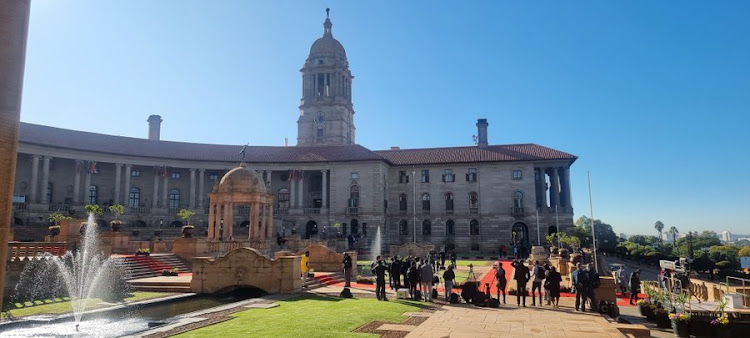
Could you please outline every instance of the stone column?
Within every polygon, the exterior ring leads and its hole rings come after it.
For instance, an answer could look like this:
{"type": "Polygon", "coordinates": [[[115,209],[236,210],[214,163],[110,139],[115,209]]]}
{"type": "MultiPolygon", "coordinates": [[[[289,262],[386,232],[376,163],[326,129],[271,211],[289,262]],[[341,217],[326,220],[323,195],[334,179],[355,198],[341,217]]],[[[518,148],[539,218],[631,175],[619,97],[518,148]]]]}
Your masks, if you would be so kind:
{"type": "Polygon", "coordinates": [[[294,179],[290,180],[290,192],[289,196],[290,196],[289,200],[290,204],[290,208],[295,208],[296,206],[296,199],[297,201],[296,194],[296,182],[294,179]]]}
{"type": "MultiPolygon", "coordinates": [[[[130,201],[129,197],[130,197],[129,191],[130,193],[130,183],[132,172],[132,165],[127,164],[129,165],[125,165],[125,179],[124,192],[123,203],[126,207],[130,206],[130,201]]],[[[132,207],[141,207],[138,205],[134,205],[136,206],[131,206],[132,207]]]]}
{"type": "Polygon", "coordinates": [[[80,161],[76,160],[75,162],[74,173],[73,196],[73,204],[75,205],[79,205],[80,203],[80,193],[81,177],[80,172],[82,169],[82,165],[80,161]]]}
{"type": "Polygon", "coordinates": [[[153,189],[152,200],[152,208],[157,208],[158,206],[158,200],[159,180],[159,175],[158,170],[155,170],[154,175],[153,189]]]}
{"type": "Polygon", "coordinates": [[[227,219],[225,219],[224,224],[224,231],[226,236],[224,237],[228,240],[231,237],[233,237],[233,224],[234,226],[233,217],[233,209],[234,205],[231,203],[227,203],[225,207],[227,208],[227,219]]]}
{"type": "Polygon", "coordinates": [[[566,203],[565,207],[569,209],[572,208],[571,196],[570,181],[570,169],[568,168],[563,168],[563,174],[564,182],[563,189],[566,203]]]}
{"type": "Polygon", "coordinates": [[[205,169],[199,169],[199,194],[198,198],[199,208],[202,209],[204,208],[204,202],[205,196],[204,183],[205,169]]]}
{"type": "MultiPolygon", "coordinates": [[[[85,196],[84,200],[84,204],[88,204],[91,202],[90,199],[91,176],[91,170],[87,168],[86,171],[84,183],[84,196],[85,196]]],[[[97,193],[98,195],[98,190],[97,193]]]]}
{"type": "Polygon", "coordinates": [[[299,181],[298,194],[298,207],[303,208],[304,208],[304,203],[303,199],[304,195],[304,172],[300,171],[299,181]]]}
{"type": "Polygon", "coordinates": [[[548,186],[547,188],[546,173],[546,168],[539,168],[541,177],[541,195],[542,207],[543,211],[547,208],[548,204],[547,197],[547,192],[548,186]]]}
{"type": "Polygon", "coordinates": [[[189,205],[189,209],[194,209],[196,206],[195,202],[196,200],[196,169],[191,168],[190,171],[190,194],[189,205]]]}
{"type": "Polygon", "coordinates": [[[120,188],[121,184],[122,164],[117,163],[116,165],[115,163],[115,177],[114,198],[114,203],[116,204],[120,204],[121,192],[120,188]]]}
{"type": "Polygon", "coordinates": [[[260,233],[260,237],[261,241],[266,239],[268,214],[268,206],[266,203],[262,203],[264,204],[261,204],[261,222],[260,233]]]}
{"type": "Polygon", "coordinates": [[[552,175],[550,181],[550,207],[560,206],[559,201],[559,186],[560,188],[559,181],[558,167],[552,167],[552,175]]]}
{"type": "Polygon", "coordinates": [[[267,221],[269,225],[266,230],[267,232],[266,234],[268,239],[273,238],[273,237],[272,233],[274,225],[273,214],[274,214],[273,209],[273,201],[271,201],[268,205],[269,214],[268,215],[267,221]]]}
{"type": "Polygon", "coordinates": [[[251,240],[257,239],[258,235],[259,213],[259,204],[256,202],[251,204],[250,213],[249,236],[251,240]]]}
{"type": "Polygon", "coordinates": [[[50,158],[49,156],[44,156],[43,159],[42,181],[41,183],[40,200],[42,204],[51,203],[49,199],[48,201],[47,191],[49,183],[50,158]]]}
{"type": "Polygon", "coordinates": [[[322,198],[321,208],[328,208],[327,203],[327,170],[322,170],[322,187],[321,200],[322,198]]]}
{"type": "Polygon", "coordinates": [[[164,177],[163,187],[162,198],[162,202],[163,208],[169,208],[169,177],[168,175],[164,177]]]}
{"type": "Polygon", "coordinates": [[[0,159],[0,170],[3,174],[0,178],[0,304],[2,304],[4,287],[8,245],[11,220],[13,192],[15,183],[21,104],[26,46],[30,8],[30,0],[0,0],[0,72],[2,80],[0,82],[0,159]]]}
{"type": "Polygon", "coordinates": [[[37,195],[38,190],[39,192],[38,185],[38,172],[40,155],[32,155],[32,159],[31,178],[29,190],[29,203],[38,203],[37,195]]]}
{"type": "Polygon", "coordinates": [[[212,202],[209,206],[208,227],[208,240],[214,240],[215,238],[214,232],[215,230],[214,206],[212,202]]]}

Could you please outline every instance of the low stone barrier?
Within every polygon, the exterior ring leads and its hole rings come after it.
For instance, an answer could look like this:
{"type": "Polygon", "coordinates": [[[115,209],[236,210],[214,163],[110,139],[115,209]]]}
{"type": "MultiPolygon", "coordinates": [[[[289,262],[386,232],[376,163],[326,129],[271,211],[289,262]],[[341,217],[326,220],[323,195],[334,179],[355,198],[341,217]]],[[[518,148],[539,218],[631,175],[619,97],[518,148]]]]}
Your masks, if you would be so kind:
{"type": "Polygon", "coordinates": [[[212,293],[230,291],[234,289],[248,286],[258,288],[270,293],[293,293],[301,290],[300,267],[300,256],[285,256],[275,259],[271,259],[252,248],[240,248],[229,252],[223,256],[214,258],[210,257],[196,257],[192,261],[193,276],[191,282],[191,291],[199,293],[212,293]]]}
{"type": "Polygon", "coordinates": [[[431,244],[421,244],[413,242],[409,242],[401,245],[390,245],[389,250],[389,254],[392,256],[398,255],[400,257],[405,257],[409,255],[419,257],[424,257],[430,254],[430,252],[433,252],[435,247],[431,244]]]}
{"type": "MultiPolygon", "coordinates": [[[[307,265],[315,271],[322,272],[339,272],[343,270],[343,261],[344,253],[338,253],[323,245],[318,244],[314,244],[297,252],[296,255],[300,256],[304,255],[305,251],[310,251],[310,257],[307,265]]],[[[352,266],[356,268],[357,260],[357,252],[351,251],[353,252],[347,252],[352,259],[352,266]]]]}

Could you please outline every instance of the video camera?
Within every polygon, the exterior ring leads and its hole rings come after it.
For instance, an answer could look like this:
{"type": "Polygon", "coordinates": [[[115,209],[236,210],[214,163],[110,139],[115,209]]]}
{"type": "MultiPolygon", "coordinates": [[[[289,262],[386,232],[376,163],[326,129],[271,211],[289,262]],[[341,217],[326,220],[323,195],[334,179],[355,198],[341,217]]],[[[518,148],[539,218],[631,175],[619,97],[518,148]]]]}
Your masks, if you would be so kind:
{"type": "Polygon", "coordinates": [[[682,257],[675,261],[665,260],[660,260],[660,267],[677,273],[687,273],[689,270],[689,265],[694,260],[682,257]]]}

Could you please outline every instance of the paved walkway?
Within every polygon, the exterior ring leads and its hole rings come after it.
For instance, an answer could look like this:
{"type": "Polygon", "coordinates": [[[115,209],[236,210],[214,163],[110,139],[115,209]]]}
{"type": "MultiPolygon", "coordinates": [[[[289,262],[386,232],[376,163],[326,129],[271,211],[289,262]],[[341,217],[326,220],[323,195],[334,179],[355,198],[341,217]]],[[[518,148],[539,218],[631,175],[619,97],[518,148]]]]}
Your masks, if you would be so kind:
{"type": "Polygon", "coordinates": [[[499,309],[477,307],[465,304],[444,306],[433,314],[405,337],[577,337],[625,337],[604,318],[598,314],[575,312],[561,299],[561,308],[535,307],[520,308],[513,306],[504,306],[499,309]]]}

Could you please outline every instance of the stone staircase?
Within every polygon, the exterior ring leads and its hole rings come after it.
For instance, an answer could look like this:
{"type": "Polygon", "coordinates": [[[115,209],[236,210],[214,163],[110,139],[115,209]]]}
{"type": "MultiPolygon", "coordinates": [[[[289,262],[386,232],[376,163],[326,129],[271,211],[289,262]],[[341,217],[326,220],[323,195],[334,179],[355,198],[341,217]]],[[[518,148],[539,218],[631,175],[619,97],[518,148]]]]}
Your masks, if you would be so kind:
{"type": "Polygon", "coordinates": [[[163,270],[170,270],[177,268],[179,272],[190,272],[188,266],[180,258],[173,254],[153,254],[149,256],[131,256],[115,257],[113,260],[115,264],[124,268],[127,272],[127,280],[161,276],[163,270]]]}
{"type": "Polygon", "coordinates": [[[332,273],[328,272],[316,272],[314,278],[308,278],[306,283],[302,285],[309,289],[322,287],[326,286],[333,285],[340,283],[344,283],[344,278],[343,273],[339,272],[332,273]]]}
{"type": "Polygon", "coordinates": [[[153,281],[133,281],[129,282],[132,288],[139,291],[174,293],[187,293],[191,292],[190,287],[190,278],[172,277],[163,277],[163,280],[153,281]]]}

